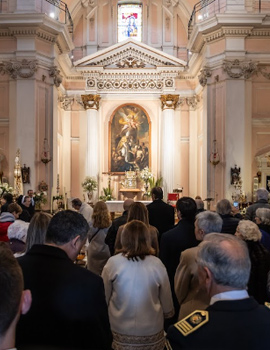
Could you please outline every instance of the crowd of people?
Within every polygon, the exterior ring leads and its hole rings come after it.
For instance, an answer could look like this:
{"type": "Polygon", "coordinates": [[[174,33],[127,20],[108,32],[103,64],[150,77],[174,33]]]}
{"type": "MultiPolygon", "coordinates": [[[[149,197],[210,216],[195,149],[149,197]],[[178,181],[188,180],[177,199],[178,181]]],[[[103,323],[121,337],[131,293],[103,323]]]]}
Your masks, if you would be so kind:
{"type": "Polygon", "coordinates": [[[181,197],[174,208],[163,201],[163,191],[159,186],[151,190],[153,203],[147,205],[128,199],[123,204],[124,214],[112,221],[106,203],[102,201],[95,203],[94,208],[76,198],[72,200],[73,210],[61,210],[53,216],[41,211],[35,213],[27,208],[34,204],[29,193],[15,203],[8,197],[1,199],[0,232],[0,313],[0,350],[14,349],[16,344],[19,350],[29,349],[46,350],[58,349],[125,350],[202,349],[254,349],[267,348],[270,323],[270,208],[268,202],[269,192],[265,189],[259,189],[257,202],[249,206],[245,217],[235,210],[227,199],[220,200],[216,206],[216,211],[205,210],[201,198],[181,197]],[[86,268],[74,263],[83,248],[87,253],[86,268]]]}

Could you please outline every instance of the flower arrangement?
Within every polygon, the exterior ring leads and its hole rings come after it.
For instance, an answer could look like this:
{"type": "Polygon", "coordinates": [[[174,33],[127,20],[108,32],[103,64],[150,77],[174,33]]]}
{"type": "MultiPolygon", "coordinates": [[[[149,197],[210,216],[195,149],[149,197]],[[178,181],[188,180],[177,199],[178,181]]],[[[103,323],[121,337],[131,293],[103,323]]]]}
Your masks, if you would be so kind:
{"type": "Polygon", "coordinates": [[[153,179],[153,175],[148,167],[145,167],[145,168],[141,170],[140,174],[140,178],[145,182],[146,185],[152,177],[153,179]]]}
{"type": "Polygon", "coordinates": [[[9,186],[9,184],[5,182],[6,183],[1,183],[0,186],[0,196],[2,196],[6,193],[11,193],[12,195],[14,191],[13,187],[9,186]]]}
{"type": "Polygon", "coordinates": [[[81,185],[82,185],[84,193],[85,192],[92,192],[96,190],[97,188],[98,183],[97,182],[93,177],[87,176],[86,177],[84,181],[83,181],[81,185]]]}
{"type": "Polygon", "coordinates": [[[40,191],[42,192],[34,192],[34,196],[33,197],[35,204],[46,204],[47,202],[47,193],[44,191],[40,191]]]}
{"type": "Polygon", "coordinates": [[[53,196],[53,201],[63,200],[63,196],[61,195],[55,195],[57,196],[53,196]]]}
{"type": "Polygon", "coordinates": [[[106,201],[110,201],[116,199],[112,196],[113,190],[113,188],[112,190],[110,186],[106,188],[103,188],[104,195],[99,197],[100,200],[106,201]]]}

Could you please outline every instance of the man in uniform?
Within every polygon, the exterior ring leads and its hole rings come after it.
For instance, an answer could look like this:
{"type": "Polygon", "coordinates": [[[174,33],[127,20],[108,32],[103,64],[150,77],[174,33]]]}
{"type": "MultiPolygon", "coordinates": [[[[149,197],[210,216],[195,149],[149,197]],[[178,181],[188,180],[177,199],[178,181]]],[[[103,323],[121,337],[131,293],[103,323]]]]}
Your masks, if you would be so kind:
{"type": "Polygon", "coordinates": [[[198,271],[200,282],[204,287],[211,298],[210,305],[206,310],[196,310],[185,318],[174,325],[169,327],[167,335],[167,349],[191,349],[236,350],[243,349],[248,350],[269,349],[270,310],[266,306],[260,305],[251,297],[247,293],[246,288],[249,278],[251,264],[250,262],[248,250],[245,243],[232,235],[215,233],[206,235],[202,243],[200,243],[197,257],[198,271]]]}

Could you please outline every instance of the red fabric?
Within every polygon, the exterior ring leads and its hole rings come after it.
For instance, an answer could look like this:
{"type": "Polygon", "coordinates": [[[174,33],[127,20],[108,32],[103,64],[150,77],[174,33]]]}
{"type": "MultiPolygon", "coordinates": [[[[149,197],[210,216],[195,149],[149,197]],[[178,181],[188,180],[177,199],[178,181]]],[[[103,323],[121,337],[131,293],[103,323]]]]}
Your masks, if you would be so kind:
{"type": "Polygon", "coordinates": [[[7,242],[9,242],[9,237],[8,239],[7,233],[8,227],[14,222],[0,222],[0,241],[7,242]]]}

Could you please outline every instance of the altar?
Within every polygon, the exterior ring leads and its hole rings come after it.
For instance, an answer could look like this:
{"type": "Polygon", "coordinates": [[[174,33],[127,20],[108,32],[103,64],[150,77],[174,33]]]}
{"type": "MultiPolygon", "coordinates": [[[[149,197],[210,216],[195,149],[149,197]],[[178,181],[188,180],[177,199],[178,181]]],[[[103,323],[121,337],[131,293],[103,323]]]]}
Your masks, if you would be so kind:
{"type": "MultiPolygon", "coordinates": [[[[123,206],[124,201],[122,200],[118,200],[114,201],[107,201],[105,202],[109,210],[109,212],[113,213],[116,212],[122,212],[124,211],[123,206]]],[[[151,203],[153,201],[149,200],[151,201],[138,201],[146,205],[147,205],[151,203]]]]}
{"type": "Polygon", "coordinates": [[[138,200],[139,198],[140,200],[140,195],[143,191],[139,189],[135,188],[123,188],[118,191],[123,195],[124,199],[130,198],[131,199],[135,199],[136,196],[138,200]]]}

